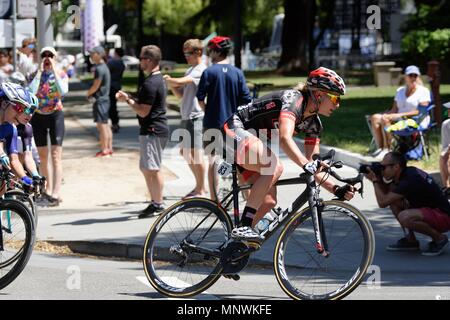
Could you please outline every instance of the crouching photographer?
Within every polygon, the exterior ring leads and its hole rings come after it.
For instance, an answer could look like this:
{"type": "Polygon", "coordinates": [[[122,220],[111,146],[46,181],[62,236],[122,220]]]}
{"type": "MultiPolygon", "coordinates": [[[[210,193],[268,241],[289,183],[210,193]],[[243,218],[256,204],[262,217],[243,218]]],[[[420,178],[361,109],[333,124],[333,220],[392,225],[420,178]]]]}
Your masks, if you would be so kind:
{"type": "Polygon", "coordinates": [[[420,245],[413,232],[424,234],[432,238],[426,250],[421,253],[426,256],[435,256],[441,254],[449,243],[448,237],[444,233],[450,230],[450,204],[437,184],[427,173],[415,167],[407,167],[407,162],[401,153],[389,152],[384,157],[381,163],[374,163],[370,165],[361,166],[360,172],[365,173],[367,179],[373,182],[378,205],[382,208],[390,207],[394,215],[404,230],[405,236],[394,244],[387,246],[388,251],[411,251],[420,249],[420,245]]]}

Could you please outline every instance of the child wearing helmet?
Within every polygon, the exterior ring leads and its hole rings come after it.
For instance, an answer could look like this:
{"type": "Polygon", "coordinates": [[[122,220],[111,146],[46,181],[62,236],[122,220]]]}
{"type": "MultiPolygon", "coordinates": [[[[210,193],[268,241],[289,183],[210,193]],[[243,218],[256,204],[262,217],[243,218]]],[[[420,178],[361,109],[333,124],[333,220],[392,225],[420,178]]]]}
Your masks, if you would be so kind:
{"type": "MultiPolygon", "coordinates": [[[[282,164],[276,154],[261,141],[259,137],[266,132],[269,139],[275,134],[279,136],[279,145],[289,158],[304,170],[314,175],[319,181],[323,175],[320,171],[320,161],[311,159],[313,155],[319,153],[319,145],[322,128],[319,115],[328,117],[340,107],[340,96],[345,94],[345,84],[342,78],[332,70],[321,67],[310,73],[306,83],[291,89],[272,92],[243,106],[239,107],[237,112],[225,122],[222,130],[226,148],[226,157],[233,160],[236,153],[236,161],[246,183],[253,185],[241,220],[243,226],[233,229],[231,237],[237,240],[260,241],[264,239],[253,229],[259,220],[276,205],[277,197],[275,184],[283,172],[282,164]],[[305,155],[301,152],[293,138],[294,134],[300,132],[305,133],[305,155]]],[[[329,179],[322,184],[325,189],[339,196],[343,196],[349,201],[354,195],[354,189],[350,186],[339,186],[329,179]]]]}

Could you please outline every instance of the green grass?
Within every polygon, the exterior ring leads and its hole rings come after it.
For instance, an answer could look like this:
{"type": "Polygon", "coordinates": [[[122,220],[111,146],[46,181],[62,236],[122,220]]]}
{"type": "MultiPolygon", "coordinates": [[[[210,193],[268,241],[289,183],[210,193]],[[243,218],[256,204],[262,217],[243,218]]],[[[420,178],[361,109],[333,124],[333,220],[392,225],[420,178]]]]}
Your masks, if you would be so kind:
{"type": "MultiPolygon", "coordinates": [[[[322,143],[362,154],[367,154],[371,137],[365,121],[365,115],[384,111],[392,106],[393,100],[397,87],[384,87],[378,88],[370,85],[372,81],[371,72],[350,72],[345,79],[350,85],[348,92],[342,99],[340,108],[329,118],[321,117],[325,129],[322,138],[322,143]]],[[[246,77],[249,83],[272,83],[272,87],[263,89],[260,94],[262,95],[272,90],[292,87],[301,82],[305,82],[306,77],[290,76],[281,76],[269,71],[247,72],[246,77]]],[[[412,162],[412,164],[428,170],[439,170],[440,132],[436,129],[428,135],[429,139],[431,155],[429,161],[412,162]]],[[[124,76],[123,86],[124,90],[132,92],[136,91],[138,73],[127,71],[124,76]]],[[[441,97],[443,102],[450,101],[450,84],[441,85],[441,97]]],[[[175,70],[167,73],[174,77],[182,77],[188,65],[177,65],[175,70]]],[[[169,94],[168,99],[169,103],[177,103],[178,99],[169,94]]],[[[82,80],[93,80],[91,75],[82,80]]]]}
{"type": "MultiPolygon", "coordinates": [[[[325,144],[341,148],[362,154],[367,154],[369,146],[371,140],[371,136],[366,124],[365,115],[383,111],[391,107],[396,87],[387,87],[383,88],[369,87],[359,88],[349,88],[347,95],[343,97],[340,108],[329,118],[321,118],[325,129],[321,140],[325,144]]],[[[428,136],[431,154],[430,160],[410,163],[428,170],[439,170],[439,165],[440,133],[437,129],[433,129],[428,136]]],[[[450,101],[450,85],[441,85],[441,97],[443,102],[450,101]]]]}

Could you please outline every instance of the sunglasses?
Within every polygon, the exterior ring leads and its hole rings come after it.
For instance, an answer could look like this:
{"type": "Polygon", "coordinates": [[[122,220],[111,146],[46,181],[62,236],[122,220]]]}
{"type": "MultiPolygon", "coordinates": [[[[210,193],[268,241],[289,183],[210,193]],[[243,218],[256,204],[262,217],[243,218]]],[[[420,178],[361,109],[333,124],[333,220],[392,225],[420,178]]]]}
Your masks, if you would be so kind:
{"type": "Polygon", "coordinates": [[[25,109],[24,112],[26,115],[31,116],[34,114],[37,108],[36,106],[32,106],[30,107],[25,109]]]}
{"type": "Polygon", "coordinates": [[[409,74],[408,77],[412,78],[416,78],[419,76],[416,74],[409,74]]]}
{"type": "Polygon", "coordinates": [[[150,58],[148,57],[139,57],[139,59],[140,61],[145,60],[150,60],[150,58]]]}
{"type": "Polygon", "coordinates": [[[327,92],[327,96],[330,98],[331,102],[335,105],[338,105],[340,102],[340,96],[335,95],[328,93],[327,92]]]}
{"type": "Polygon", "coordinates": [[[16,103],[11,103],[13,109],[18,113],[24,113],[29,116],[32,116],[35,112],[37,108],[35,107],[37,106],[32,106],[28,107],[28,108],[20,104],[16,103]]]}
{"type": "Polygon", "coordinates": [[[188,52],[183,52],[183,53],[185,57],[189,57],[194,54],[194,51],[190,51],[188,52]]]}

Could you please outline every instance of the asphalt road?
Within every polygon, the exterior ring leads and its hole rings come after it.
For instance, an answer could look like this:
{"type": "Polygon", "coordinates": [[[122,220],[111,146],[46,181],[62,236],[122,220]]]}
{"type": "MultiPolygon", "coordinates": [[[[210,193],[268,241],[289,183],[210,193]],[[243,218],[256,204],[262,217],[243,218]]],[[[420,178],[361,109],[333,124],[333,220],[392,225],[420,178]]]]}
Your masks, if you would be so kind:
{"type": "MultiPolygon", "coordinates": [[[[103,260],[86,258],[59,256],[35,252],[24,272],[9,286],[0,292],[0,300],[24,300],[28,299],[65,300],[126,300],[130,299],[147,300],[167,300],[150,286],[146,280],[141,263],[137,262],[103,260]]],[[[346,299],[379,300],[402,299],[450,300],[450,278],[448,273],[436,273],[432,274],[418,273],[382,273],[381,282],[373,287],[365,282],[346,299]],[[430,282],[434,285],[423,285],[430,282]]],[[[195,300],[220,300],[247,299],[262,300],[287,299],[286,295],[280,289],[271,269],[254,268],[245,270],[241,274],[241,280],[237,282],[221,278],[218,282],[205,293],[193,298],[195,300]]]]}

